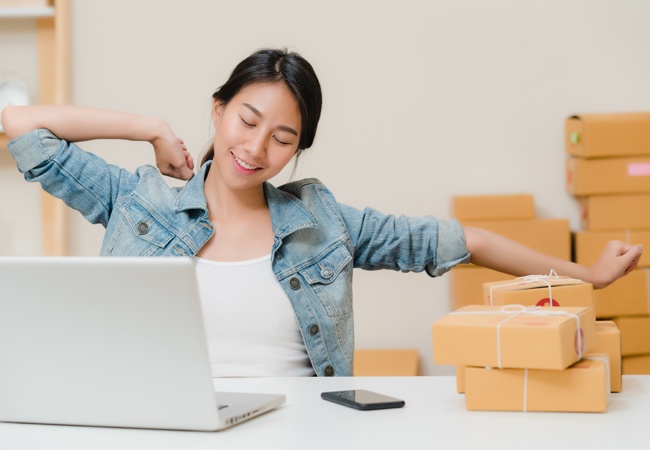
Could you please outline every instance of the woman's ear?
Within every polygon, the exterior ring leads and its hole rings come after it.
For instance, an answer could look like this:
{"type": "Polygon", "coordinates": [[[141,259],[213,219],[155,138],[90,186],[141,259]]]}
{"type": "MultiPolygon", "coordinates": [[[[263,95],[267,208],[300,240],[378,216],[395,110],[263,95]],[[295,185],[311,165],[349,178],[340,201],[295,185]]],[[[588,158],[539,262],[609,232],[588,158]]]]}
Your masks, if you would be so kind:
{"type": "Polygon", "coordinates": [[[215,127],[218,121],[221,117],[223,112],[223,108],[224,104],[218,100],[214,100],[213,102],[212,113],[213,125],[214,123],[215,127]]]}

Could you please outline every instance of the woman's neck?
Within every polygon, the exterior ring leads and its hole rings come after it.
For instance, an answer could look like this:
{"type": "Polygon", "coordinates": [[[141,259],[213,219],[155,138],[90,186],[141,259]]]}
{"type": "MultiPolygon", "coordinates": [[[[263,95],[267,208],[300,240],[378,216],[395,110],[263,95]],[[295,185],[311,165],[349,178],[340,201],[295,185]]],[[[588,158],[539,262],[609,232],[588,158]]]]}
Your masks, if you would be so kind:
{"type": "Polygon", "coordinates": [[[216,222],[240,218],[245,218],[251,215],[258,214],[263,211],[268,211],[268,205],[265,197],[263,184],[248,189],[236,190],[226,185],[216,170],[211,170],[208,174],[205,183],[204,188],[210,219],[216,222]]]}

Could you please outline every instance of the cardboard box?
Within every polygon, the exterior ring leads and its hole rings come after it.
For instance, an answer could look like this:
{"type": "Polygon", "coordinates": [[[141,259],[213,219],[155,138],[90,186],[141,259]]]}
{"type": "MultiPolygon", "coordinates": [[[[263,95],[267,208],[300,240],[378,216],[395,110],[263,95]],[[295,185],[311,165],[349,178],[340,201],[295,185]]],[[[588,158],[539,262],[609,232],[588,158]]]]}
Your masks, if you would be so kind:
{"type": "Polygon", "coordinates": [[[455,377],[456,375],[456,384],[457,392],[461,394],[465,392],[465,370],[466,366],[456,366],[455,377]]]}
{"type": "Polygon", "coordinates": [[[622,356],[630,356],[646,354],[650,354],[650,316],[626,316],[624,317],[616,317],[612,319],[615,323],[621,333],[622,347],[622,356]]]}
{"type": "Polygon", "coordinates": [[[432,326],[434,358],[435,364],[462,365],[467,366],[519,368],[533,368],[561,370],[579,360],[581,356],[589,352],[595,343],[595,316],[592,308],[552,308],[533,307],[528,309],[505,306],[470,305],[453,312],[436,321],[432,326]]]}
{"type": "Polygon", "coordinates": [[[646,229],[650,228],[650,194],[628,194],[622,195],[591,196],[580,199],[581,217],[581,225],[582,229],[590,231],[600,231],[630,229],[646,229]]]}
{"type": "Polygon", "coordinates": [[[621,334],[613,321],[596,321],[596,342],[592,352],[597,353],[606,353],[609,357],[610,381],[610,386],[611,392],[620,392],[622,389],[622,366],[621,343],[621,334]]]}
{"type": "Polygon", "coordinates": [[[564,307],[593,307],[593,286],[580,280],[567,277],[551,276],[532,276],[488,283],[483,284],[483,297],[485,305],[510,305],[564,307]]]}
{"type": "Polygon", "coordinates": [[[451,208],[451,216],[460,220],[501,220],[524,219],[533,219],[535,215],[534,197],[530,194],[514,194],[510,195],[486,195],[464,196],[456,196],[452,197],[451,208]]]}
{"type": "Polygon", "coordinates": [[[633,193],[650,193],[650,157],[595,159],[567,158],[566,163],[566,182],[567,192],[578,197],[593,195],[599,195],[633,193]]]}
{"type": "Polygon", "coordinates": [[[627,356],[622,358],[622,368],[623,374],[628,375],[633,375],[650,374],[650,355],[640,355],[638,356],[627,356]]]}
{"type": "Polygon", "coordinates": [[[354,354],[354,376],[415,376],[419,375],[419,355],[417,349],[355,349],[354,354]]]}
{"type": "Polygon", "coordinates": [[[606,412],[610,391],[607,354],[591,354],[565,370],[503,369],[490,369],[469,367],[465,369],[465,389],[466,409],[471,410],[574,412],[606,412]]]}
{"type": "MultiPolygon", "coordinates": [[[[582,231],[575,233],[575,261],[582,265],[590,266],[599,258],[604,250],[607,243],[611,240],[618,240],[632,244],[642,244],[645,249],[650,249],[650,229],[646,230],[623,230],[603,232],[582,231]]],[[[638,267],[650,267],[650,251],[645,251],[641,256],[638,267]]]]}
{"type": "Polygon", "coordinates": [[[610,318],[620,316],[645,315],[650,314],[650,270],[646,269],[635,269],[625,276],[619,279],[605,288],[594,290],[594,306],[596,318],[610,318]]]}
{"type": "Polygon", "coordinates": [[[449,272],[450,282],[450,308],[452,311],[467,305],[475,304],[479,305],[484,304],[483,297],[483,284],[495,281],[502,281],[512,279],[511,275],[485,268],[469,264],[456,266],[449,272]]]}
{"type": "Polygon", "coordinates": [[[596,114],[576,115],[568,118],[565,123],[565,147],[568,154],[578,157],[589,158],[612,157],[643,155],[650,155],[650,113],[624,113],[622,114],[596,114]]]}
{"type": "Polygon", "coordinates": [[[488,230],[506,237],[547,255],[567,260],[571,260],[571,235],[568,219],[530,219],[528,220],[488,221],[460,221],[465,226],[471,226],[488,230]]]}

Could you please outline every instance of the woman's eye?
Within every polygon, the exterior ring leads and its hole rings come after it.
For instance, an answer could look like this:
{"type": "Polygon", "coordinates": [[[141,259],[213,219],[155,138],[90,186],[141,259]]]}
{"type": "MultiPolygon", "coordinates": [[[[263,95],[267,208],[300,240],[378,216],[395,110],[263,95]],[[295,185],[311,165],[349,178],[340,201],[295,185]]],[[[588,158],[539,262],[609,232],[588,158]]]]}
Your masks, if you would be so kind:
{"type": "Polygon", "coordinates": [[[289,142],[285,142],[279,139],[274,135],[273,134],[273,138],[280,144],[284,146],[289,145],[291,144],[289,142]]]}
{"type": "Polygon", "coordinates": [[[255,126],[254,125],[254,124],[247,121],[242,117],[240,115],[240,118],[245,125],[251,127],[255,126]]]}

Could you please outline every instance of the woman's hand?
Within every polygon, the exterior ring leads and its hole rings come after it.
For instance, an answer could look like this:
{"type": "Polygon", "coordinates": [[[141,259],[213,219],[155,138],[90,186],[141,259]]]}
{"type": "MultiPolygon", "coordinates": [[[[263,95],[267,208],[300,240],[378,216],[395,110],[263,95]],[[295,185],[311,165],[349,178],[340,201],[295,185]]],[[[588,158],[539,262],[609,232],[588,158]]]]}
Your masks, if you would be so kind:
{"type": "Polygon", "coordinates": [[[188,180],[193,176],[194,162],[183,140],[179,138],[169,128],[164,132],[157,136],[150,141],[154,148],[156,159],[156,165],[162,174],[175,178],[183,180],[188,180]]]}
{"type": "Polygon", "coordinates": [[[643,252],[643,245],[632,245],[619,241],[609,241],[599,259],[592,265],[588,269],[590,273],[590,280],[595,288],[604,288],[621,277],[626,275],[636,267],[643,252]]]}

